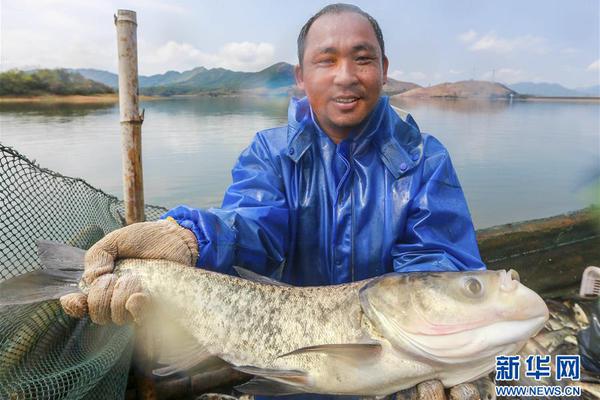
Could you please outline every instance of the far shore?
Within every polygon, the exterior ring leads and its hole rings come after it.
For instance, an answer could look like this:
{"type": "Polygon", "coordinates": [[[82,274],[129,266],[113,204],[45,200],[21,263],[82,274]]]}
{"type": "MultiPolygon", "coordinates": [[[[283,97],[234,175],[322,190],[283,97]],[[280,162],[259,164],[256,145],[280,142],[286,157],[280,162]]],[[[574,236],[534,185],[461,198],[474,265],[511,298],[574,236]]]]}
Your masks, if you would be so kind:
{"type": "MultiPolygon", "coordinates": [[[[65,95],[17,96],[0,96],[0,104],[5,103],[46,103],[87,104],[109,104],[118,102],[118,94],[87,95],[65,95]]],[[[140,100],[145,101],[162,100],[201,97],[269,97],[267,93],[257,93],[249,91],[245,92],[203,92],[191,94],[180,94],[169,96],[156,96],[140,95],[140,100]]],[[[565,97],[519,96],[512,99],[512,101],[527,102],[563,102],[586,103],[596,103],[600,102],[600,97],[565,97]]],[[[507,98],[499,98],[469,97],[425,96],[408,96],[394,95],[393,99],[403,100],[424,101],[432,100],[473,101],[511,101],[507,98]]],[[[282,94],[275,94],[274,97],[280,97],[282,94]]]]}
{"type": "Polygon", "coordinates": [[[498,102],[564,102],[587,103],[596,103],[600,102],[600,97],[554,97],[532,96],[515,96],[512,100],[507,97],[497,97],[493,98],[478,96],[469,97],[463,96],[403,96],[400,94],[392,97],[393,100],[422,101],[427,101],[432,100],[437,101],[441,100],[456,101],[461,101],[498,102]]]}
{"type": "Polygon", "coordinates": [[[551,102],[555,101],[558,102],[590,102],[594,103],[596,102],[600,102],[600,97],[551,97],[535,96],[530,97],[519,97],[514,99],[514,101],[530,101],[551,102]]]}
{"type": "MultiPolygon", "coordinates": [[[[0,103],[57,103],[80,104],[100,104],[115,103],[119,101],[118,94],[103,94],[101,95],[68,95],[64,96],[60,95],[25,96],[0,96],[0,103]]],[[[147,101],[161,99],[161,97],[140,95],[140,100],[147,101]]]]}

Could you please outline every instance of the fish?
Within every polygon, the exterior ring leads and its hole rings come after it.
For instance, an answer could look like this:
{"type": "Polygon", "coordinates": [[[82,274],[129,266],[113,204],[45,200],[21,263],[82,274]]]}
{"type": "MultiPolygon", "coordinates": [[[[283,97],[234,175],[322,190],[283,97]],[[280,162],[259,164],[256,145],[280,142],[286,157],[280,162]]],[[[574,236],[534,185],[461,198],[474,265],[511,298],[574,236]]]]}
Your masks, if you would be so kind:
{"type": "MultiPolygon", "coordinates": [[[[193,347],[156,372],[164,375],[184,371],[217,358],[238,371],[255,376],[249,381],[235,388],[241,392],[256,395],[280,395],[308,393],[383,397],[432,379],[440,380],[445,387],[475,380],[488,374],[496,365],[496,356],[515,354],[543,327],[549,316],[548,308],[539,295],[519,282],[511,271],[482,270],[457,272],[390,273],[369,279],[340,285],[303,287],[291,286],[238,268],[239,277],[161,260],[123,259],[115,263],[114,275],[135,277],[152,300],[152,305],[157,311],[148,314],[161,317],[159,324],[179,326],[195,341],[193,347]]],[[[37,271],[37,275],[50,274],[49,283],[57,287],[46,291],[55,295],[78,291],[86,293],[90,289],[81,279],[84,251],[51,242],[39,242],[41,262],[47,270],[37,271]]],[[[21,279],[18,293],[11,290],[10,280],[0,283],[0,306],[27,297],[27,280],[21,279]]],[[[30,281],[37,285],[44,280],[38,276],[30,281]]]]}

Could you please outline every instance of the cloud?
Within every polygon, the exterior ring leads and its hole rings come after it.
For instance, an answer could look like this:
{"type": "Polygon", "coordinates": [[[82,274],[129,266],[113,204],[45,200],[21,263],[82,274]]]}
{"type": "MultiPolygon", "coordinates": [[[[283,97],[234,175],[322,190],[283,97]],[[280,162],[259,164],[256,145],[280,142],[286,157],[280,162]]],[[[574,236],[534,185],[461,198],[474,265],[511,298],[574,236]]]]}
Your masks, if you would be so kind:
{"type": "Polygon", "coordinates": [[[219,53],[219,56],[225,65],[229,65],[233,69],[254,69],[267,67],[275,62],[274,57],[275,49],[272,44],[263,42],[258,43],[248,42],[232,42],[224,45],[219,53]]]}
{"type": "Polygon", "coordinates": [[[395,70],[387,75],[394,79],[405,81],[421,83],[425,81],[428,75],[420,71],[406,72],[402,70],[395,70]]]}
{"type": "Polygon", "coordinates": [[[203,51],[188,43],[182,43],[175,41],[169,41],[155,48],[145,48],[140,59],[140,71],[147,74],[156,73],[161,73],[167,70],[186,70],[201,66],[209,68],[218,67],[241,71],[255,71],[265,68],[274,63],[275,48],[272,44],[263,42],[258,43],[250,42],[232,42],[224,44],[217,52],[212,53],[203,51]]]}
{"type": "Polygon", "coordinates": [[[477,36],[478,35],[477,32],[471,29],[471,30],[468,31],[463,33],[458,36],[459,40],[463,42],[468,43],[472,42],[477,36]]]}
{"type": "Polygon", "coordinates": [[[600,71],[600,59],[597,60],[589,65],[588,64],[587,70],[590,71],[600,71]]]}
{"type": "Polygon", "coordinates": [[[519,82],[526,80],[526,74],[521,70],[514,69],[508,68],[501,68],[494,71],[489,71],[484,73],[481,77],[482,80],[501,82],[507,83],[509,84],[519,82]]]}
{"type": "Polygon", "coordinates": [[[481,36],[472,30],[459,35],[459,39],[465,43],[469,44],[468,49],[471,51],[487,51],[505,54],[517,51],[532,51],[538,54],[546,54],[548,51],[545,38],[539,36],[529,35],[520,36],[508,39],[500,37],[493,31],[481,36]]]}
{"type": "Polygon", "coordinates": [[[457,75],[461,74],[465,71],[451,69],[448,72],[450,73],[448,74],[457,75]]]}
{"type": "Polygon", "coordinates": [[[159,0],[121,0],[119,4],[114,0],[82,2],[75,0],[46,0],[42,2],[34,0],[7,1],[2,3],[2,15],[0,70],[29,66],[36,68],[55,68],[59,67],[74,68],[96,68],[117,72],[116,35],[112,17],[117,8],[139,9],[138,18],[141,22],[138,28],[138,61],[140,74],[162,73],[168,70],[183,70],[200,66],[225,68],[246,71],[260,70],[275,62],[275,48],[271,43],[236,40],[235,36],[222,42],[212,43],[212,47],[198,47],[194,42],[183,38],[190,37],[188,28],[179,29],[172,24],[181,23],[182,17],[191,14],[189,7],[173,2],[169,3],[159,0]],[[23,12],[34,8],[36,12],[23,12]],[[156,19],[160,17],[160,24],[156,25],[156,19]]]}
{"type": "MultiPolygon", "coordinates": [[[[75,36],[66,41],[62,38],[45,35],[40,35],[36,32],[26,29],[11,29],[2,31],[2,42],[1,69],[20,68],[27,66],[36,68],[83,67],[116,70],[116,43],[110,40],[110,45],[96,46],[86,38],[75,36]]],[[[100,41],[97,37],[93,39],[100,41]]]]}

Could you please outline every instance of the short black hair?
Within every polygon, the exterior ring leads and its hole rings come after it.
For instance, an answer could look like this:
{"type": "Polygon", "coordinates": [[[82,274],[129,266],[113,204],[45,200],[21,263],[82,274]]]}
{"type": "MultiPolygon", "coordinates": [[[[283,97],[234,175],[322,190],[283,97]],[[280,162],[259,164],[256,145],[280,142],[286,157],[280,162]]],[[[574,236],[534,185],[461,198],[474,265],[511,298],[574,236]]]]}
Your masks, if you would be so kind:
{"type": "Polygon", "coordinates": [[[370,22],[382,52],[382,61],[385,56],[385,49],[383,35],[380,27],[377,21],[370,15],[357,6],[343,3],[329,4],[315,14],[305,23],[300,32],[297,41],[298,58],[300,66],[302,66],[304,55],[306,37],[311,26],[317,19],[323,15],[332,14],[340,14],[346,12],[356,13],[363,16],[370,22]]]}

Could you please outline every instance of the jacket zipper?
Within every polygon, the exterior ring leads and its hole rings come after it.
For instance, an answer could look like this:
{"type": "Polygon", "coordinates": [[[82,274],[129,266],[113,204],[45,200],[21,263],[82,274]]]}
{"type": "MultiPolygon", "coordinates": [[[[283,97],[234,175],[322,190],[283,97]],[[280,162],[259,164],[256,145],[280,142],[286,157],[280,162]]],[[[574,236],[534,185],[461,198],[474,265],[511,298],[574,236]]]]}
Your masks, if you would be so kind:
{"type": "Polygon", "coordinates": [[[350,191],[351,199],[351,282],[355,282],[354,269],[354,227],[355,223],[354,216],[354,190],[355,176],[354,171],[353,150],[353,146],[351,146],[350,157],[350,167],[352,175],[351,178],[352,179],[350,187],[351,193],[350,191]]]}

